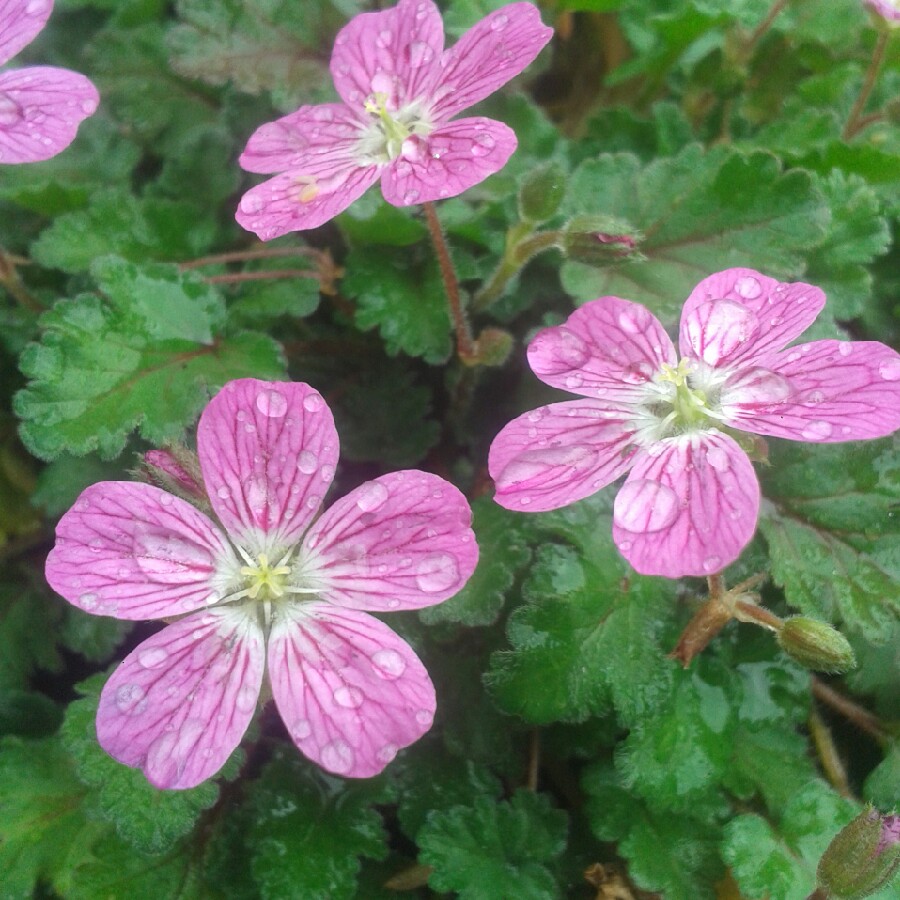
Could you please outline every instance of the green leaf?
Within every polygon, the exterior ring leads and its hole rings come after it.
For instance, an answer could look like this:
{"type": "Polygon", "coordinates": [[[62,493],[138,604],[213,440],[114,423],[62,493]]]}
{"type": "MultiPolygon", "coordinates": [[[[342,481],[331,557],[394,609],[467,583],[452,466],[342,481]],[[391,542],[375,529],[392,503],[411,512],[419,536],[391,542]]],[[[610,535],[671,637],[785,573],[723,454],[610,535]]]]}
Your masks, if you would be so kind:
{"type": "Polygon", "coordinates": [[[541,900],[561,896],[561,890],[547,864],[561,854],[566,845],[567,813],[553,807],[545,795],[519,789],[508,802],[479,797],[471,806],[457,806],[445,812],[433,811],[418,834],[420,861],[434,868],[428,884],[437,891],[454,891],[461,900],[506,900],[512,896],[520,900],[541,900]]]}
{"type": "Polygon", "coordinates": [[[612,704],[626,723],[638,720],[652,708],[670,683],[675,664],[666,660],[657,640],[674,602],[673,584],[663,579],[635,575],[625,563],[612,542],[608,497],[600,495],[562,510],[534,517],[540,532],[566,540],[569,544],[545,544],[537,550],[534,564],[522,590],[526,603],[510,616],[507,630],[512,649],[494,654],[487,682],[495,698],[505,710],[540,725],[555,721],[581,721],[588,716],[606,713],[612,704]]]}
{"type": "Polygon", "coordinates": [[[30,899],[39,880],[49,881],[63,897],[73,883],[73,871],[90,858],[92,846],[103,831],[102,827],[83,818],[81,804],[85,789],[73,774],[71,761],[55,739],[27,742],[17,738],[4,738],[0,743],[0,869],[3,873],[3,898],[30,899]]]}
{"type": "Polygon", "coordinates": [[[427,236],[427,228],[415,214],[414,208],[397,207],[385,202],[379,191],[370,190],[352,204],[337,220],[342,230],[353,243],[360,244],[368,244],[399,246],[408,246],[418,242],[427,236]]]}
{"type": "Polygon", "coordinates": [[[198,256],[212,244],[216,228],[215,223],[190,203],[154,198],[139,199],[126,190],[119,188],[100,192],[94,195],[88,208],[59,216],[49,228],[45,229],[32,247],[33,259],[45,266],[58,268],[70,273],[86,271],[97,258],[109,254],[116,254],[137,263],[149,260],[174,261],[198,256]]]}
{"type": "Polygon", "coordinates": [[[9,584],[2,584],[0,588],[0,692],[15,687],[27,687],[36,670],[58,671],[62,663],[53,638],[61,613],[59,606],[48,603],[46,597],[30,591],[24,591],[9,584]]]}
{"type": "MultiPolygon", "coordinates": [[[[214,804],[220,795],[218,786],[210,781],[191,789],[174,791],[157,789],[148,782],[141,771],[126,766],[109,756],[98,744],[95,724],[99,694],[107,678],[106,673],[99,673],[77,686],[82,698],[69,704],[61,732],[64,745],[74,758],[76,775],[92,791],[85,800],[96,816],[113,825],[121,838],[135,850],[144,854],[159,854],[170,849],[179,839],[191,832],[200,813],[214,804]]],[[[232,770],[237,767],[230,761],[229,765],[232,770]]]]}
{"type": "Polygon", "coordinates": [[[768,897],[772,900],[805,900],[815,887],[815,870],[821,855],[836,833],[853,818],[857,811],[852,803],[834,792],[820,780],[800,784],[788,802],[777,826],[754,814],[737,816],[726,825],[723,854],[743,895],[753,897],[768,897]]]}
{"type": "Polygon", "coordinates": [[[716,895],[712,885],[721,875],[722,866],[717,851],[721,831],[706,821],[689,815],[655,811],[627,792],[622,786],[618,775],[606,763],[588,768],[581,781],[587,796],[587,813],[593,833],[602,841],[616,841],[619,854],[627,860],[629,877],[641,888],[651,891],[660,891],[667,900],[712,900],[716,895]]]}
{"type": "Polygon", "coordinates": [[[399,800],[397,813],[400,824],[407,836],[415,840],[432,810],[447,811],[456,805],[471,806],[481,796],[493,801],[500,798],[503,789],[500,781],[483,765],[450,756],[436,748],[432,742],[422,741],[403,755],[392,768],[391,773],[397,784],[399,800]]]}
{"type": "Polygon", "coordinates": [[[381,780],[351,782],[320,775],[298,757],[293,746],[284,755],[278,752],[254,787],[251,799],[252,818],[247,835],[252,871],[263,898],[301,897],[310,900],[343,900],[354,896],[361,857],[380,859],[388,852],[381,817],[373,804],[389,799],[381,780]]]}
{"type": "Polygon", "coordinates": [[[888,626],[900,612],[900,599],[895,588],[900,574],[900,521],[894,512],[900,497],[900,456],[895,438],[850,444],[806,446],[791,444],[773,445],[772,466],[763,476],[763,492],[774,501],[766,505],[759,525],[770,547],[773,577],[784,589],[788,602],[810,616],[834,622],[840,619],[874,643],[883,642],[888,626]]]}
{"type": "Polygon", "coordinates": [[[218,293],[195,275],[164,266],[139,266],[112,259],[99,261],[94,270],[105,299],[92,295],[61,301],[41,319],[42,343],[29,345],[19,363],[31,382],[15,398],[16,411],[22,420],[21,435],[31,452],[49,460],[66,451],[80,456],[96,448],[106,458],[120,453],[131,430],[138,427],[142,436],[156,445],[181,437],[184,428],[191,424],[212,390],[237,377],[283,378],[284,371],[277,346],[265,335],[249,333],[223,338],[224,306],[218,293]]]}
{"type": "Polygon", "coordinates": [[[493,624],[500,614],[507,595],[518,573],[531,558],[530,542],[533,537],[533,530],[527,518],[506,510],[487,497],[476,499],[472,504],[474,516],[474,528],[479,548],[479,561],[474,573],[462,590],[452,598],[438,605],[421,610],[418,615],[423,622],[430,625],[445,622],[453,622],[471,626],[485,626],[493,624]]]}
{"type": "Polygon", "coordinates": [[[638,247],[647,260],[625,261],[599,269],[568,260],[560,270],[565,289],[582,303],[602,295],[615,295],[642,303],[666,320],[674,319],[691,290],[702,278],[731,266],[746,265],[773,277],[788,278],[803,273],[806,252],[822,239],[830,219],[829,209],[807,173],[799,171],[782,172],[776,159],[765,152],[745,156],[723,148],[706,151],[692,145],[672,159],[659,159],[646,166],[629,154],[603,155],[585,162],[574,172],[568,189],[566,210],[569,215],[587,213],[619,219],[646,236],[638,247]]]}
{"type": "Polygon", "coordinates": [[[348,255],[345,264],[347,274],[342,282],[343,291],[357,301],[356,323],[362,331],[378,327],[389,354],[396,355],[401,352],[414,356],[421,356],[428,362],[436,364],[445,361],[451,350],[450,320],[442,282],[435,260],[416,261],[408,251],[401,254],[383,249],[355,248],[348,255]]]}
{"type": "MultiPolygon", "coordinates": [[[[293,319],[303,318],[315,312],[319,305],[320,298],[319,283],[315,278],[300,277],[287,279],[251,281],[242,286],[239,295],[228,303],[228,320],[232,327],[260,329],[273,326],[288,318],[293,319]]],[[[247,271],[257,271],[248,267],[247,271]]]]}
{"type": "Polygon", "coordinates": [[[866,799],[881,810],[896,810],[900,803],[900,744],[896,741],[889,745],[884,759],[868,776],[865,781],[863,794],[866,799]]]}

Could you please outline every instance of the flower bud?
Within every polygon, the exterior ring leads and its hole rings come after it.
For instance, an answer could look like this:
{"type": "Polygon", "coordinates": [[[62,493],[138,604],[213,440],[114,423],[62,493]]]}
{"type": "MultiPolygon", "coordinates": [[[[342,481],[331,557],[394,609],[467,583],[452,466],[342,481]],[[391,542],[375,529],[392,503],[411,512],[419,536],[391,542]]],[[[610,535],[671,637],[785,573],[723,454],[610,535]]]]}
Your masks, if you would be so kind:
{"type": "Polygon", "coordinates": [[[558,210],[565,193],[565,180],[563,168],[554,162],[549,162],[531,171],[525,178],[519,187],[518,202],[520,215],[523,220],[537,223],[551,218],[558,210]]]}
{"type": "Polygon", "coordinates": [[[560,247],[567,257],[590,265],[601,266],[619,262],[626,258],[636,261],[643,259],[643,255],[637,249],[644,236],[624,222],[603,216],[582,215],[574,217],[565,227],[561,236],[560,247]]]}
{"type": "Polygon", "coordinates": [[[491,366],[498,366],[503,365],[509,356],[513,346],[513,338],[508,332],[497,328],[486,328],[479,334],[475,344],[475,352],[472,361],[462,360],[468,364],[491,366]]]}
{"type": "Polygon", "coordinates": [[[830,842],[817,867],[817,883],[831,900],[861,900],[888,884],[900,866],[900,816],[892,815],[882,816],[875,808],[867,807],[830,842]]]}
{"type": "Polygon", "coordinates": [[[786,620],[776,634],[777,640],[782,649],[797,662],[807,668],[828,673],[843,673],[856,667],[856,661],[852,647],[843,635],[827,623],[803,616],[796,616],[786,620]]]}
{"type": "Polygon", "coordinates": [[[186,448],[174,446],[167,450],[150,450],[145,453],[136,474],[144,480],[176,495],[192,501],[200,500],[205,501],[207,496],[203,483],[198,459],[194,453],[186,448]]]}

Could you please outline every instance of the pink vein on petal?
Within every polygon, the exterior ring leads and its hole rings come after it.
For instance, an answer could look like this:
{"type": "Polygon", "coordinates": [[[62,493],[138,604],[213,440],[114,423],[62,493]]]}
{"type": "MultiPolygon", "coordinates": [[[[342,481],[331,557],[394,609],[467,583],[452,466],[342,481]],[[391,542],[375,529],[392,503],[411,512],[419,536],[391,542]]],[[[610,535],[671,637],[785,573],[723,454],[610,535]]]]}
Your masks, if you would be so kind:
{"type": "Polygon", "coordinates": [[[424,667],[409,645],[381,622],[360,611],[336,608],[323,603],[311,603],[298,607],[284,607],[284,615],[274,621],[267,654],[273,697],[290,735],[301,752],[328,771],[348,777],[371,777],[384,769],[400,749],[414,742],[431,727],[435,709],[435,691],[424,667]]]}
{"type": "Polygon", "coordinates": [[[1,0],[0,5],[0,65],[8,61],[32,41],[45,26],[53,9],[53,0],[1,0]]]}
{"type": "Polygon", "coordinates": [[[88,487],[57,525],[57,542],[47,558],[46,577],[51,586],[72,604],[90,613],[128,619],[151,619],[182,614],[205,607],[215,597],[216,571],[234,564],[233,552],[219,529],[209,519],[186,502],[151,485],[126,482],[102,482],[88,487]]]}
{"type": "Polygon", "coordinates": [[[613,538],[620,551],[639,573],[676,578],[690,575],[701,576],[717,573],[736,559],[755,531],[759,505],[759,486],[750,460],[732,438],[715,431],[663,440],[653,448],[653,454],[641,452],[614,502],[613,538]]]}
{"type": "Polygon", "coordinates": [[[168,626],[142,643],[124,659],[102,689],[97,717],[97,735],[100,743],[111,756],[131,767],[141,768],[150,782],[159,788],[182,789],[193,787],[215,774],[224,764],[241,739],[256,709],[265,662],[263,633],[252,616],[245,611],[221,608],[192,615],[168,626]]]}

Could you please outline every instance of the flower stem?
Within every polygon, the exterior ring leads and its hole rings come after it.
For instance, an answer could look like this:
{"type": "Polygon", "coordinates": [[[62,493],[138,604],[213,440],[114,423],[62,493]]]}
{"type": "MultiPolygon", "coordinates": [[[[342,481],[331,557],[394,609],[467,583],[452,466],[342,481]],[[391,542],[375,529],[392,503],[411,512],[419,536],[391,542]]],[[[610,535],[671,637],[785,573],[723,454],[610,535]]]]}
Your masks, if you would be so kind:
{"type": "Polygon", "coordinates": [[[840,713],[862,731],[868,734],[881,744],[886,744],[888,740],[888,735],[880,721],[870,712],[832,688],[817,677],[812,676],[812,693],[815,698],[840,713]]]}
{"type": "Polygon", "coordinates": [[[868,100],[875,83],[884,58],[889,35],[887,28],[880,28],[878,34],[878,38],[859,94],[844,126],[841,136],[845,142],[854,136],[870,121],[870,117],[860,118],[862,112],[868,100]]]}
{"type": "Polygon", "coordinates": [[[769,30],[774,21],[781,12],[788,4],[791,0],[776,0],[763,20],[750,36],[747,42],[748,49],[753,48],[767,31],[769,30]]]}
{"type": "Polygon", "coordinates": [[[433,245],[435,249],[448,303],[449,310],[456,334],[458,356],[463,363],[472,364],[476,358],[476,350],[469,322],[463,305],[459,284],[445,237],[439,221],[434,203],[429,201],[423,204],[426,220],[433,245]]]}
{"type": "Polygon", "coordinates": [[[558,245],[560,233],[556,231],[532,234],[521,240],[516,240],[517,235],[511,235],[512,240],[498,266],[487,281],[475,295],[473,299],[473,308],[481,311],[496,301],[502,294],[508,281],[513,277],[535,256],[542,251],[558,245]]]}
{"type": "Polygon", "coordinates": [[[43,312],[44,307],[27,289],[18,274],[17,266],[28,262],[26,260],[8,253],[0,247],[0,283],[23,309],[37,313],[43,312]]]}
{"type": "Polygon", "coordinates": [[[264,248],[249,250],[232,251],[208,256],[180,263],[178,267],[184,270],[202,267],[207,265],[295,256],[304,256],[313,258],[318,260],[322,255],[322,251],[308,247],[281,247],[279,248],[264,248]]]}
{"type": "Polygon", "coordinates": [[[283,269],[279,270],[266,270],[250,272],[237,272],[208,276],[203,279],[210,284],[219,284],[236,283],[260,280],[286,278],[307,278],[320,279],[320,273],[310,269],[283,269]]]}
{"type": "Polygon", "coordinates": [[[846,770],[841,760],[829,729],[817,710],[813,706],[808,719],[808,727],[825,776],[834,789],[843,796],[848,797],[852,796],[846,770]]]}

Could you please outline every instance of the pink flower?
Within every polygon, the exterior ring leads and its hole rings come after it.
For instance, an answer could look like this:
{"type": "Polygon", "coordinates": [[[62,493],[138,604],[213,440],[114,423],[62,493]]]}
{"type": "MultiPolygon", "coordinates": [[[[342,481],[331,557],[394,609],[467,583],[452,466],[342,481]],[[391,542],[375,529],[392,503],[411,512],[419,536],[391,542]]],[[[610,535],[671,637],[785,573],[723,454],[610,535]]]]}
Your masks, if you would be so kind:
{"type": "Polygon", "coordinates": [[[265,241],[289,232],[317,227],[344,210],[380,178],[384,199],[398,207],[455,196],[502,168],[517,145],[515,134],[505,124],[480,116],[448,121],[459,112],[488,96],[530,64],[552,35],[531,3],[520,2],[507,5],[483,18],[449,50],[444,50],[443,25],[437,8],[431,0],[401,0],[397,6],[386,11],[356,15],[337,35],[330,68],[341,102],[306,107],[256,129],[239,161],[244,170],[259,173],[282,173],[245,193],[240,203],[236,221],[265,241]]]}
{"type": "MultiPolygon", "coordinates": [[[[96,87],[84,76],[62,68],[40,66],[12,70],[0,73],[0,163],[20,163],[42,161],[57,155],[74,140],[79,124],[96,110],[100,99],[96,87]]],[[[0,4],[0,64],[5,63],[34,39],[45,26],[53,7],[53,0],[3,0],[0,4]]]]}
{"type": "Polygon", "coordinates": [[[900,0],[865,0],[866,4],[877,14],[889,22],[893,23],[900,22],[900,0]]]}
{"type": "Polygon", "coordinates": [[[638,572],[675,577],[716,573],[736,559],[755,531],[760,489],[750,460],[737,441],[740,431],[817,443],[879,438],[900,427],[900,355],[881,343],[825,340],[784,348],[811,324],[826,301],[820,289],[803,283],[783,284],[749,269],[733,268],[708,277],[693,290],[682,311],[679,340],[681,361],[663,327],[645,307],[616,297],[602,297],[576,310],[563,325],[542,330],[527,351],[532,370],[546,383],[585,398],[543,406],[510,422],[493,441],[488,466],[497,486],[496,501],[507,508],[534,512],[560,508],[590,495],[631,470],[615,501],[613,536],[620,551],[638,572]]]}
{"type": "Polygon", "coordinates": [[[230,382],[210,402],[200,418],[197,437],[199,461],[214,519],[180,498],[148,484],[106,481],[89,487],[60,521],[45,572],[52,587],[82,611],[126,619],[176,619],[130,652],[103,688],[97,718],[97,736],[105,751],[127,765],[141,768],[154,786],[186,789],[217,773],[241,739],[256,709],[264,678],[292,738],[302,752],[330,772],[353,777],[373,776],[431,727],[435,706],[434,688],[422,664],[407,643],[371,614],[438,604],[460,590],[475,568],[478,551],[470,526],[471,510],[459,490],[435,475],[412,470],[393,473],[362,484],[315,519],[338,459],[338,440],[330,409],[309,385],[244,379],[230,382]]]}

